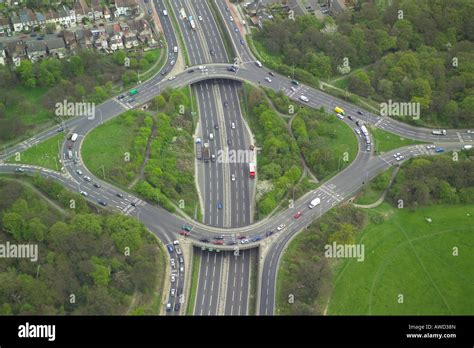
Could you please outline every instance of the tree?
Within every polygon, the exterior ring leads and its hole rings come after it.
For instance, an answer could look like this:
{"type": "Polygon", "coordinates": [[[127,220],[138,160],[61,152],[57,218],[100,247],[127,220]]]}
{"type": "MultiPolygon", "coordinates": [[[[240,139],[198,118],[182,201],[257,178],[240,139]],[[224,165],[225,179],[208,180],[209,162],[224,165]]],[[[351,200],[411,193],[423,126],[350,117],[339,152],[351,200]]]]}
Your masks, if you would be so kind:
{"type": "Polygon", "coordinates": [[[2,221],[4,229],[13,236],[16,241],[21,241],[23,238],[23,233],[25,225],[22,217],[20,214],[12,212],[7,212],[5,213],[4,213],[2,221]]]}

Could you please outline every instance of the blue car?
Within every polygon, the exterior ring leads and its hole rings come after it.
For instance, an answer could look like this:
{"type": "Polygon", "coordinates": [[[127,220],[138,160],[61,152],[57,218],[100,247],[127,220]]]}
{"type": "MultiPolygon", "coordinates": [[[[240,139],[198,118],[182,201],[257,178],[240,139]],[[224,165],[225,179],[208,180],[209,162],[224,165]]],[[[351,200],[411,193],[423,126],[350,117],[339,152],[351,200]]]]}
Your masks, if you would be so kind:
{"type": "Polygon", "coordinates": [[[253,238],[252,237],[252,242],[260,241],[262,238],[263,237],[257,236],[253,238]]]}
{"type": "Polygon", "coordinates": [[[170,244],[166,246],[168,247],[167,248],[170,254],[171,253],[175,250],[174,249],[173,246],[170,244]]]}
{"type": "Polygon", "coordinates": [[[438,147],[435,149],[436,153],[441,153],[445,151],[444,148],[440,147],[438,147]]]}
{"type": "Polygon", "coordinates": [[[221,202],[220,201],[217,205],[218,210],[219,209],[222,209],[223,206],[221,202]]]}

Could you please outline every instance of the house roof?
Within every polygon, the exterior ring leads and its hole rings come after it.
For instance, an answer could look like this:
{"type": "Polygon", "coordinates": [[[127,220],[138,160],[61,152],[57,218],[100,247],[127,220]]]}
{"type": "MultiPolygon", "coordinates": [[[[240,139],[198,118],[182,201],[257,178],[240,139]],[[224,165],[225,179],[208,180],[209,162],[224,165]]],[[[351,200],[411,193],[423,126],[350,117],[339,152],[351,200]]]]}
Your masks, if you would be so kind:
{"type": "Polygon", "coordinates": [[[138,2],[135,0],[115,0],[115,5],[117,8],[122,7],[131,7],[138,6],[138,2]]]}
{"type": "Polygon", "coordinates": [[[39,41],[34,40],[32,41],[28,41],[26,44],[27,49],[28,53],[46,51],[46,47],[44,43],[39,41]]]}
{"type": "Polygon", "coordinates": [[[64,48],[65,48],[65,44],[63,38],[59,37],[54,37],[46,40],[46,45],[48,46],[49,50],[64,48]]]}
{"type": "Polygon", "coordinates": [[[43,22],[41,21],[45,21],[45,17],[41,12],[37,12],[35,13],[36,15],[37,20],[43,22]]]}

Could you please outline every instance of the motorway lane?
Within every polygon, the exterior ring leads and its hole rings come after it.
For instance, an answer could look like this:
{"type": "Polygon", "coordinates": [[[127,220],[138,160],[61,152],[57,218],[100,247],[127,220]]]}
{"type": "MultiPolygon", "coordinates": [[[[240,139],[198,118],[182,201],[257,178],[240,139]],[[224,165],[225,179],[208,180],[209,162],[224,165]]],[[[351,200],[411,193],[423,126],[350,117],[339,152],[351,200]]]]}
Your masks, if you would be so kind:
{"type": "Polygon", "coordinates": [[[198,253],[200,261],[199,281],[197,291],[194,312],[195,315],[218,315],[218,307],[219,295],[221,272],[224,259],[220,253],[213,252],[205,250],[201,250],[200,248],[194,248],[194,252],[198,253]]]}
{"type": "Polygon", "coordinates": [[[227,282],[225,309],[224,312],[225,315],[247,315],[248,313],[250,283],[251,273],[250,275],[251,263],[251,254],[255,254],[256,249],[252,249],[250,250],[243,250],[237,253],[235,252],[226,252],[226,258],[229,263],[229,270],[227,282]]]}

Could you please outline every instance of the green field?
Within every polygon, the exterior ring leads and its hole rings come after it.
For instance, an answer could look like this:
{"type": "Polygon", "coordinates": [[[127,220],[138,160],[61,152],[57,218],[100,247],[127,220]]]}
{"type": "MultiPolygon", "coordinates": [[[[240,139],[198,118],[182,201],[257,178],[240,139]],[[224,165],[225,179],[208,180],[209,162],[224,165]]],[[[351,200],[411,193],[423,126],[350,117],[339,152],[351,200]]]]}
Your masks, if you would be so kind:
{"type": "Polygon", "coordinates": [[[107,122],[91,131],[86,137],[82,145],[81,151],[83,160],[86,167],[97,177],[125,186],[129,184],[136,176],[138,165],[142,163],[132,155],[129,162],[126,161],[126,153],[133,153],[133,148],[134,140],[138,132],[143,119],[142,113],[128,112],[120,116],[107,122]]]}
{"type": "Polygon", "coordinates": [[[405,146],[418,144],[422,144],[423,142],[413,140],[401,137],[395,134],[387,132],[378,128],[371,127],[370,131],[373,136],[374,140],[374,146],[375,150],[381,153],[396,149],[405,146]]]}
{"type": "Polygon", "coordinates": [[[365,262],[358,262],[352,258],[341,262],[334,267],[334,287],[329,304],[328,315],[448,315],[455,314],[474,315],[474,220],[474,205],[436,206],[419,209],[415,212],[404,209],[395,209],[386,203],[371,211],[384,215],[386,221],[378,225],[371,222],[359,235],[358,242],[365,245],[365,262]],[[459,256],[453,256],[453,250],[456,246],[459,251],[459,256]],[[398,303],[399,294],[403,295],[403,303],[398,303]],[[432,218],[431,224],[425,219],[432,218]]]}
{"type": "Polygon", "coordinates": [[[64,133],[59,133],[53,137],[43,142],[28,149],[20,154],[20,160],[16,162],[16,157],[14,156],[10,158],[7,162],[12,163],[17,163],[34,165],[54,170],[59,171],[62,165],[58,161],[58,154],[64,140],[64,133]]]}

